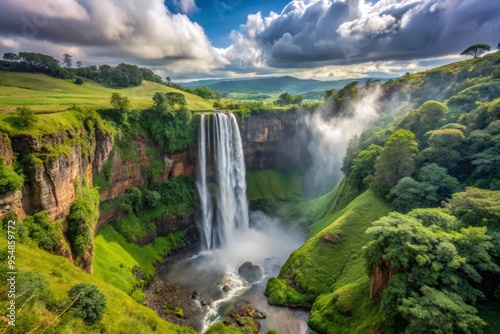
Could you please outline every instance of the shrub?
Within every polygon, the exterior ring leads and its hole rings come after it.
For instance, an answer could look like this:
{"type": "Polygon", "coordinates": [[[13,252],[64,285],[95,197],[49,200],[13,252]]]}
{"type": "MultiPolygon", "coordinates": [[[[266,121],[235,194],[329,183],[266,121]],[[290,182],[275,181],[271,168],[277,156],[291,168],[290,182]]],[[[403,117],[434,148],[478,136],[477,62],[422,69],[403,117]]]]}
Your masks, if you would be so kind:
{"type": "Polygon", "coordinates": [[[20,296],[18,301],[17,299],[17,303],[21,304],[29,298],[43,299],[46,293],[47,289],[49,285],[49,280],[43,275],[41,273],[29,271],[20,271],[17,278],[17,289],[20,296]]]}
{"type": "Polygon", "coordinates": [[[132,187],[127,189],[126,199],[130,204],[135,212],[137,212],[141,209],[142,203],[142,194],[141,190],[135,187],[132,187]]]}
{"type": "Polygon", "coordinates": [[[17,223],[19,222],[19,218],[16,212],[12,210],[9,210],[6,215],[2,221],[2,226],[0,226],[4,229],[7,229],[8,223],[10,221],[14,221],[17,223]]]}
{"type": "Polygon", "coordinates": [[[81,77],[77,77],[74,83],[78,85],[82,85],[84,82],[84,81],[81,77]]]}
{"type": "Polygon", "coordinates": [[[69,236],[72,243],[73,249],[77,256],[76,261],[78,262],[82,260],[85,262],[92,259],[85,259],[85,254],[93,249],[93,234],[94,228],[97,223],[99,216],[99,211],[98,207],[100,198],[97,190],[93,188],[83,188],[78,198],[72,203],[68,217],[69,227],[69,236]]]}
{"type": "Polygon", "coordinates": [[[106,307],[106,298],[98,289],[95,285],[80,283],[75,285],[69,290],[68,295],[72,301],[78,298],[75,302],[72,307],[75,311],[75,316],[79,317],[88,323],[96,323],[101,319],[106,307]]]}
{"type": "Polygon", "coordinates": [[[47,211],[41,211],[32,216],[27,216],[21,225],[26,229],[26,237],[34,241],[38,247],[50,252],[55,252],[63,247],[63,242],[62,225],[58,222],[54,222],[49,219],[47,211]]]}
{"type": "Polygon", "coordinates": [[[153,208],[157,207],[160,203],[161,199],[161,195],[156,191],[152,191],[147,189],[144,189],[142,193],[143,204],[146,206],[153,208]]]}
{"type": "Polygon", "coordinates": [[[37,118],[35,114],[30,108],[26,107],[18,107],[17,109],[17,113],[21,119],[23,126],[28,127],[32,126],[35,122],[36,122],[37,118]]]}
{"type": "Polygon", "coordinates": [[[17,174],[12,166],[6,165],[3,157],[0,157],[0,193],[8,192],[19,189],[23,186],[24,182],[23,176],[17,174]]]}

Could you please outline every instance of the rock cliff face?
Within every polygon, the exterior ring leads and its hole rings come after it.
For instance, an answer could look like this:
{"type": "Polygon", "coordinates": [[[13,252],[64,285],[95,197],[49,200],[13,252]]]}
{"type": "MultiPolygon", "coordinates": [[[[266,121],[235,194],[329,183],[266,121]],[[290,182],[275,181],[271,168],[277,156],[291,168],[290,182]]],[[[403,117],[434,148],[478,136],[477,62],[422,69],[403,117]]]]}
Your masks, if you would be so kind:
{"type": "MultiPolygon", "coordinates": [[[[111,136],[97,131],[99,135],[85,143],[86,149],[90,148],[90,152],[85,153],[80,143],[70,147],[69,152],[43,160],[39,159],[36,163],[25,166],[25,186],[20,190],[5,194],[0,194],[0,219],[11,209],[17,212],[20,218],[42,211],[48,211],[50,219],[54,220],[63,219],[68,215],[71,204],[75,199],[77,187],[92,184],[92,175],[93,168],[101,168],[103,163],[107,159],[113,143],[111,136]]],[[[2,155],[7,157],[6,162],[12,164],[12,155],[17,154],[44,154],[47,147],[58,147],[65,144],[68,139],[68,134],[60,133],[55,133],[39,139],[28,135],[11,138],[7,146],[5,140],[0,144],[2,155]]],[[[74,136],[83,136],[84,130],[80,129],[74,136]]]]}
{"type": "Polygon", "coordinates": [[[245,162],[247,170],[253,170],[269,168],[284,170],[290,169],[291,164],[295,164],[296,157],[302,148],[297,146],[297,142],[293,141],[297,133],[297,120],[298,116],[295,112],[277,113],[268,113],[251,117],[247,120],[243,136],[243,146],[245,157],[245,162]]]}
{"type": "Polygon", "coordinates": [[[382,299],[383,293],[388,286],[389,286],[390,280],[393,276],[401,271],[396,268],[391,268],[389,261],[381,262],[373,264],[373,271],[370,288],[370,298],[379,304],[382,299]]]}
{"type": "Polygon", "coordinates": [[[117,197],[125,195],[127,189],[131,187],[137,187],[146,184],[151,181],[159,182],[168,180],[171,177],[177,177],[183,175],[188,175],[195,176],[196,170],[197,153],[194,145],[187,150],[169,155],[160,153],[161,157],[165,166],[164,171],[159,174],[154,180],[149,179],[152,177],[148,174],[148,169],[152,162],[147,153],[147,147],[153,147],[157,148],[155,143],[138,136],[134,141],[137,153],[137,158],[124,161],[115,150],[111,156],[112,161],[111,176],[112,182],[108,189],[102,193],[101,199],[105,201],[113,199],[117,197]]]}

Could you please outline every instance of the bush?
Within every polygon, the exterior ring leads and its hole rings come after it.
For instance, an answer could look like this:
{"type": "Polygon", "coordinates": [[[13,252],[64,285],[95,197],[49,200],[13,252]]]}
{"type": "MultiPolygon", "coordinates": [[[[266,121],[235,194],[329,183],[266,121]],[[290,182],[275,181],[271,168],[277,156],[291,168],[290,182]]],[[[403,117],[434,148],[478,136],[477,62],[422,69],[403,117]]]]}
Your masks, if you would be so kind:
{"type": "Polygon", "coordinates": [[[21,304],[29,298],[42,299],[45,297],[47,289],[49,285],[49,280],[43,275],[41,273],[29,271],[20,271],[17,278],[17,289],[21,298],[15,302],[21,304]]]}
{"type": "MultiPolygon", "coordinates": [[[[167,103],[166,97],[164,100],[155,102],[155,111],[157,112],[152,111],[144,113],[144,122],[151,133],[153,138],[167,153],[171,153],[183,150],[196,142],[198,129],[198,118],[193,120],[193,113],[184,108],[184,107],[175,112],[167,103]]],[[[158,97],[164,98],[162,93],[158,97]]]]}
{"type": "Polygon", "coordinates": [[[3,193],[19,189],[23,186],[24,182],[23,176],[17,174],[12,166],[6,165],[3,157],[0,157],[0,193],[3,193]]]}
{"type": "Polygon", "coordinates": [[[130,204],[135,212],[137,212],[141,209],[142,205],[142,191],[135,187],[132,187],[127,189],[126,199],[130,204]]]}
{"type": "Polygon", "coordinates": [[[68,293],[69,298],[73,301],[78,297],[72,307],[75,311],[75,315],[88,323],[95,323],[101,320],[106,307],[106,298],[98,289],[95,285],[80,283],[73,286],[68,293]]]}
{"type": "Polygon", "coordinates": [[[156,191],[152,191],[145,188],[142,192],[143,205],[153,208],[157,207],[160,203],[161,199],[161,195],[156,191]]]}
{"type": "Polygon", "coordinates": [[[93,232],[99,217],[99,211],[98,207],[100,198],[97,190],[93,188],[83,188],[78,198],[72,203],[69,214],[67,219],[69,224],[69,235],[74,251],[77,255],[75,260],[78,262],[82,261],[88,264],[92,259],[88,257],[89,253],[93,248],[93,232]]]}
{"type": "Polygon", "coordinates": [[[170,206],[172,211],[179,212],[197,206],[199,201],[196,189],[195,179],[193,177],[185,176],[182,176],[170,179],[167,182],[159,183],[153,186],[152,190],[158,192],[161,198],[161,203],[170,206]]]}
{"type": "Polygon", "coordinates": [[[12,210],[9,210],[4,218],[3,218],[1,227],[6,230],[7,230],[9,221],[15,221],[17,225],[18,221],[19,223],[19,218],[16,212],[12,210]]]}
{"type": "MultiPolygon", "coordinates": [[[[35,242],[37,246],[49,252],[56,252],[64,247],[63,242],[62,225],[58,222],[54,222],[49,219],[47,211],[41,211],[32,216],[26,217],[22,224],[27,234],[25,237],[27,237],[35,242]]],[[[24,242],[27,240],[20,240],[24,242]]]]}
{"type": "Polygon", "coordinates": [[[18,115],[21,119],[23,126],[27,127],[27,128],[31,126],[36,122],[37,118],[35,114],[30,108],[26,107],[18,107],[17,109],[17,113],[18,115]]]}
{"type": "Polygon", "coordinates": [[[74,83],[78,85],[82,85],[84,82],[84,81],[81,77],[77,77],[74,83]]]}

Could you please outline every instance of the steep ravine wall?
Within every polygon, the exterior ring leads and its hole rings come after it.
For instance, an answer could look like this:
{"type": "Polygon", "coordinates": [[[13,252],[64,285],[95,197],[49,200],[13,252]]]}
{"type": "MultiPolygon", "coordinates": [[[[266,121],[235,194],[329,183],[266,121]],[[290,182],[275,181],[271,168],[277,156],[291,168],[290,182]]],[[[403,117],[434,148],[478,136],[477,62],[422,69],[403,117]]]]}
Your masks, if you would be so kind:
{"type": "MultiPolygon", "coordinates": [[[[31,215],[40,211],[47,211],[51,220],[65,219],[69,213],[70,207],[76,196],[77,188],[92,184],[93,169],[100,169],[108,157],[113,143],[111,135],[96,129],[94,138],[85,144],[89,151],[86,155],[81,144],[71,146],[69,152],[30,164],[24,165],[25,177],[25,184],[21,189],[12,192],[0,194],[0,220],[10,210],[14,210],[22,219],[27,215],[31,215]]],[[[38,138],[29,135],[17,136],[7,140],[0,141],[0,150],[2,156],[11,157],[5,160],[8,165],[12,164],[12,155],[17,154],[44,154],[45,147],[55,147],[64,145],[68,138],[68,133],[55,133],[38,138]]],[[[84,129],[79,129],[73,136],[83,136],[84,129]]]]}
{"type": "MultiPolygon", "coordinates": [[[[22,219],[37,212],[47,210],[51,220],[64,220],[69,213],[70,207],[75,198],[78,187],[92,185],[93,176],[101,171],[105,162],[111,158],[111,185],[101,195],[101,201],[108,201],[125,194],[128,188],[145,184],[149,182],[148,168],[152,161],[147,153],[148,147],[155,147],[161,155],[160,159],[166,164],[164,170],[153,181],[164,181],[171,177],[185,175],[196,176],[197,148],[196,143],[183,151],[172,154],[164,154],[153,141],[140,137],[134,139],[134,145],[138,154],[134,160],[123,160],[114,148],[112,135],[96,129],[94,134],[86,145],[90,148],[90,154],[85,154],[81,144],[72,146],[69,154],[63,154],[44,162],[26,167],[26,182],[21,190],[0,194],[0,220],[11,210],[15,210],[22,219]]],[[[285,169],[289,168],[291,157],[289,151],[290,138],[293,137],[295,116],[289,113],[267,113],[249,117],[244,127],[243,145],[247,170],[252,170],[268,168],[285,169]]],[[[7,164],[12,165],[14,154],[42,153],[45,145],[54,146],[63,145],[69,134],[64,133],[54,133],[41,138],[25,135],[14,137],[10,139],[0,135],[0,153],[7,164]]],[[[189,220],[185,217],[167,217],[157,224],[157,234],[165,233],[187,228],[194,223],[194,215],[190,213],[189,220]]],[[[96,229],[111,220],[120,218],[121,213],[116,207],[102,212],[96,229]]],[[[82,136],[85,129],[81,129],[71,136],[82,136]]],[[[209,173],[213,173],[213,160],[209,173]]],[[[68,230],[66,225],[64,231],[68,230]]]]}

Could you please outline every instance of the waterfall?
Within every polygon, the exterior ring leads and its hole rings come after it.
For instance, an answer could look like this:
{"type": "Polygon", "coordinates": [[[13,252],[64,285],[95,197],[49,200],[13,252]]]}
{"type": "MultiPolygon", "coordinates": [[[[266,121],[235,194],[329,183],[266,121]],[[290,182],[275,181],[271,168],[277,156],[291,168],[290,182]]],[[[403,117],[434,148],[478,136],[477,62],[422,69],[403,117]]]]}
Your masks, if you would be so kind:
{"type": "Polygon", "coordinates": [[[199,229],[201,233],[201,239],[203,243],[203,247],[206,249],[211,249],[212,245],[211,243],[212,239],[212,220],[213,214],[211,197],[208,189],[207,182],[207,140],[205,120],[205,114],[201,115],[199,134],[198,149],[198,166],[197,181],[196,183],[200,199],[201,208],[202,214],[198,221],[199,229]]]}
{"type": "Polygon", "coordinates": [[[199,170],[197,183],[200,196],[202,211],[201,233],[206,249],[212,249],[219,245],[223,247],[229,243],[232,236],[239,231],[243,231],[249,228],[249,221],[248,202],[246,194],[245,165],[240,132],[234,115],[223,113],[215,113],[213,119],[213,125],[214,139],[213,146],[215,165],[215,180],[217,184],[216,206],[217,210],[216,215],[213,215],[206,180],[206,148],[205,119],[203,115],[200,129],[199,152],[199,170]]]}

